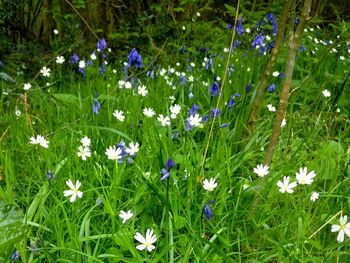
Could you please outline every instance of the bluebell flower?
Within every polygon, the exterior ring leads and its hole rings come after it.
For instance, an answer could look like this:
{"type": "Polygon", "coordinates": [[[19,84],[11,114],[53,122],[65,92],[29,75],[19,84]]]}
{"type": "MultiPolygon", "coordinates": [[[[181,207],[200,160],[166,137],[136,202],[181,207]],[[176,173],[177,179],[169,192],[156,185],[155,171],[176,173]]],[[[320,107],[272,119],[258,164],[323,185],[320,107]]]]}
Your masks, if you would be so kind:
{"type": "Polygon", "coordinates": [[[213,68],[214,67],[212,58],[208,58],[205,62],[205,69],[208,70],[209,68],[213,68]]]}
{"type": "Polygon", "coordinates": [[[284,78],[284,73],[281,72],[279,75],[279,78],[284,78]]]}
{"type": "Polygon", "coordinates": [[[55,179],[55,174],[50,170],[48,170],[46,176],[49,182],[53,182],[55,179]]]}
{"type": "Polygon", "coordinates": [[[105,63],[102,62],[100,67],[99,68],[100,74],[103,75],[105,74],[107,68],[105,64],[105,63]]]}
{"type": "Polygon", "coordinates": [[[141,68],[142,66],[142,59],[141,55],[137,52],[136,47],[135,49],[134,47],[128,56],[128,67],[129,67],[133,66],[137,68],[141,68]]]}
{"type": "Polygon", "coordinates": [[[162,181],[170,176],[170,172],[168,171],[164,168],[163,167],[161,171],[162,177],[159,179],[162,181]]]}
{"type": "Polygon", "coordinates": [[[267,50],[267,47],[265,46],[261,46],[260,48],[260,52],[258,52],[262,55],[265,55],[267,50]]]}
{"type": "Polygon", "coordinates": [[[218,115],[219,117],[221,113],[220,109],[216,108],[213,108],[211,112],[211,115],[214,120],[218,115]]]}
{"type": "Polygon", "coordinates": [[[180,77],[180,85],[183,86],[185,85],[186,81],[186,77],[182,75],[180,77]]]}
{"type": "Polygon", "coordinates": [[[207,219],[208,220],[210,220],[213,215],[213,213],[208,204],[205,204],[204,208],[204,212],[205,216],[207,219]]]}
{"type": "Polygon", "coordinates": [[[270,14],[269,12],[266,16],[266,18],[271,24],[273,29],[272,30],[272,35],[276,35],[278,31],[278,27],[276,18],[274,14],[270,12],[270,14]]]}
{"type": "Polygon", "coordinates": [[[190,116],[194,116],[199,109],[199,106],[198,105],[193,103],[190,109],[189,114],[190,116]]]}
{"type": "Polygon", "coordinates": [[[233,48],[237,48],[239,46],[240,42],[237,40],[235,40],[233,44],[233,48]]]}
{"type": "Polygon", "coordinates": [[[86,73],[84,68],[79,67],[78,70],[82,75],[84,79],[86,77],[86,73]]]}
{"type": "Polygon", "coordinates": [[[13,252],[11,256],[11,260],[14,261],[18,260],[19,258],[20,260],[20,254],[17,250],[13,252]]]}
{"type": "Polygon", "coordinates": [[[276,90],[276,85],[274,84],[272,84],[268,86],[268,92],[272,93],[273,92],[276,90]]]}
{"type": "Polygon", "coordinates": [[[69,63],[70,61],[70,64],[75,64],[79,62],[79,58],[77,54],[76,53],[72,53],[74,54],[71,56],[69,63]]]}
{"type": "Polygon", "coordinates": [[[4,62],[0,60],[0,68],[4,66],[4,62]]]}
{"type": "Polygon", "coordinates": [[[173,159],[172,158],[168,158],[166,162],[166,167],[169,171],[174,167],[175,163],[173,159]]]}
{"type": "Polygon", "coordinates": [[[263,46],[265,45],[264,40],[264,36],[259,34],[256,34],[256,35],[251,45],[252,48],[256,48],[256,46],[263,46]]]}
{"type": "Polygon", "coordinates": [[[97,114],[100,112],[98,112],[101,107],[100,102],[98,100],[99,93],[96,92],[96,93],[93,100],[93,113],[97,114]]]}
{"type": "Polygon", "coordinates": [[[208,114],[204,114],[202,120],[203,123],[207,122],[209,119],[209,118],[208,114]]]}
{"type": "Polygon", "coordinates": [[[94,62],[90,59],[89,58],[86,62],[86,66],[91,66],[93,63],[94,62]]]}
{"type": "Polygon", "coordinates": [[[228,123],[224,123],[219,127],[222,128],[228,127],[228,123]]]}
{"type": "Polygon", "coordinates": [[[106,48],[107,44],[106,40],[103,38],[99,40],[97,44],[97,49],[100,51],[104,50],[106,48]]]}
{"type": "Polygon", "coordinates": [[[209,90],[211,94],[211,96],[215,96],[215,95],[220,93],[220,87],[216,80],[215,80],[211,87],[210,86],[209,90]]]}
{"type": "Polygon", "coordinates": [[[245,88],[246,93],[250,92],[251,90],[252,84],[250,83],[248,83],[245,88]]]}
{"type": "Polygon", "coordinates": [[[103,204],[103,199],[102,201],[101,197],[97,197],[96,201],[95,202],[97,206],[102,206],[103,204]]]}
{"type": "Polygon", "coordinates": [[[123,163],[123,159],[126,155],[127,156],[126,146],[124,141],[119,142],[118,145],[117,143],[115,147],[116,149],[119,148],[121,149],[121,158],[119,159],[118,160],[119,163],[123,163]]]}
{"type": "Polygon", "coordinates": [[[227,24],[226,27],[228,30],[232,29],[233,25],[231,24],[227,24]]]}
{"type": "Polygon", "coordinates": [[[241,17],[239,18],[238,19],[236,25],[235,32],[236,30],[237,35],[244,35],[245,31],[243,26],[242,23],[242,17],[241,17]]]}
{"type": "Polygon", "coordinates": [[[306,47],[303,45],[300,46],[298,51],[301,52],[302,52],[306,51],[306,47]]]}
{"type": "Polygon", "coordinates": [[[227,107],[230,108],[233,106],[234,106],[235,102],[235,97],[239,97],[241,95],[239,94],[233,94],[229,101],[228,100],[227,107]]]}
{"type": "Polygon", "coordinates": [[[294,20],[294,25],[298,25],[300,20],[297,16],[294,20]]]}
{"type": "Polygon", "coordinates": [[[152,71],[147,71],[146,76],[147,76],[153,79],[155,78],[154,70],[150,70],[152,71]]]}

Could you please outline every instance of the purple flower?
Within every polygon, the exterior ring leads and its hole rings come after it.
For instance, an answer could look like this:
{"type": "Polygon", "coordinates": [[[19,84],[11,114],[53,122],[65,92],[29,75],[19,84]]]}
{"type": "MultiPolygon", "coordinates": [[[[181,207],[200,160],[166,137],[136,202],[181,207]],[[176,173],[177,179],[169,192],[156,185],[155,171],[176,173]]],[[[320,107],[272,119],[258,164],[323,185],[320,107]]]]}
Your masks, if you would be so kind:
{"type": "Polygon", "coordinates": [[[141,55],[137,52],[136,47],[135,49],[134,47],[128,56],[128,67],[129,67],[133,66],[137,68],[141,68],[142,66],[142,59],[141,55]]]}
{"type": "Polygon", "coordinates": [[[302,52],[306,51],[306,47],[303,45],[301,45],[298,51],[301,52],[302,52]]]}
{"type": "Polygon", "coordinates": [[[220,116],[221,112],[220,113],[220,109],[216,108],[213,108],[211,114],[212,118],[214,119],[218,116],[220,116]]]}
{"type": "Polygon", "coordinates": [[[249,83],[247,84],[245,89],[246,93],[250,92],[252,85],[253,84],[249,83]]]}
{"type": "Polygon", "coordinates": [[[182,75],[180,77],[180,85],[183,86],[185,85],[186,81],[186,77],[182,75]]]}
{"type": "Polygon", "coordinates": [[[20,254],[17,250],[13,252],[11,256],[11,260],[14,261],[20,259],[20,254]]]}
{"type": "Polygon", "coordinates": [[[100,52],[101,51],[106,48],[107,44],[106,40],[103,38],[99,40],[97,44],[97,48],[100,52]]]}
{"type": "Polygon", "coordinates": [[[163,167],[161,171],[162,177],[159,179],[162,181],[170,176],[170,172],[168,171],[164,168],[163,167]]]}
{"type": "Polygon", "coordinates": [[[269,92],[271,93],[275,91],[276,87],[276,85],[274,84],[272,84],[268,86],[268,92],[269,92]]]}
{"type": "Polygon", "coordinates": [[[100,102],[98,100],[99,93],[96,92],[96,93],[93,100],[93,113],[97,114],[100,112],[98,112],[101,107],[100,102]]]}
{"type": "Polygon", "coordinates": [[[241,95],[239,94],[233,94],[230,100],[228,101],[227,106],[228,108],[232,108],[230,107],[234,106],[235,102],[235,97],[239,97],[241,95]]]}
{"type": "Polygon", "coordinates": [[[236,30],[237,35],[244,35],[244,28],[242,24],[242,17],[238,18],[236,25],[235,32],[236,30]]]}
{"type": "Polygon", "coordinates": [[[212,58],[208,58],[205,62],[205,69],[208,70],[209,68],[213,68],[214,67],[212,58]]]}
{"type": "Polygon", "coordinates": [[[210,219],[213,215],[213,213],[208,204],[207,203],[204,207],[204,211],[205,217],[208,219],[206,220],[210,220],[210,219]]]}
{"type": "Polygon", "coordinates": [[[208,114],[204,114],[202,120],[203,123],[207,122],[209,119],[209,118],[208,114]]]}
{"type": "Polygon", "coordinates": [[[77,54],[75,53],[74,52],[70,59],[70,64],[75,64],[79,62],[79,58],[77,54]]]}
{"type": "Polygon", "coordinates": [[[233,25],[231,24],[227,24],[226,27],[228,30],[232,29],[233,25]]]}
{"type": "Polygon", "coordinates": [[[121,158],[119,159],[118,160],[119,163],[123,163],[123,158],[127,155],[125,143],[126,142],[122,141],[120,142],[117,144],[116,144],[115,148],[120,148],[122,152],[121,153],[121,158]]]}
{"type": "Polygon", "coordinates": [[[252,48],[256,48],[256,46],[263,46],[265,45],[264,41],[264,37],[263,35],[257,34],[251,45],[252,48]]]}
{"type": "Polygon", "coordinates": [[[106,67],[105,63],[102,62],[100,67],[99,68],[100,74],[103,75],[105,74],[107,68],[106,67]]]}
{"type": "Polygon", "coordinates": [[[173,168],[175,164],[174,160],[171,159],[173,158],[168,158],[166,162],[166,167],[169,171],[173,168]]]}
{"type": "Polygon", "coordinates": [[[272,35],[276,35],[278,31],[278,27],[276,18],[273,13],[269,13],[266,15],[266,19],[271,23],[273,29],[272,30],[272,35]]]}
{"type": "Polygon", "coordinates": [[[199,109],[199,106],[198,105],[193,103],[190,109],[189,114],[190,116],[194,116],[199,109]]]}
{"type": "Polygon", "coordinates": [[[150,71],[147,71],[146,76],[147,76],[153,79],[155,78],[154,70],[150,71]]]}
{"type": "Polygon", "coordinates": [[[2,61],[0,61],[0,68],[4,66],[4,62],[2,61]]]}
{"type": "Polygon", "coordinates": [[[214,95],[219,94],[220,90],[219,84],[215,81],[214,82],[210,88],[209,89],[209,90],[211,94],[211,96],[216,96],[214,95]]]}
{"type": "Polygon", "coordinates": [[[223,123],[220,127],[220,128],[224,128],[228,126],[228,123],[223,123]]]}
{"type": "Polygon", "coordinates": [[[46,176],[49,182],[53,182],[55,179],[55,174],[50,170],[48,170],[46,176]]]}

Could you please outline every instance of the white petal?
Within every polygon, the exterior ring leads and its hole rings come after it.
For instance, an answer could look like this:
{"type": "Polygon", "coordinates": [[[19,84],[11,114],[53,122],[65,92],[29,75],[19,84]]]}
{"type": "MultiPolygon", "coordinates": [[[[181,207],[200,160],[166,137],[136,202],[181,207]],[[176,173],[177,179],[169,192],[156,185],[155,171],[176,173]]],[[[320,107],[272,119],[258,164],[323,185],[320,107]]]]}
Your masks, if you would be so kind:
{"type": "Polygon", "coordinates": [[[66,181],[66,185],[70,188],[73,189],[75,189],[75,188],[73,183],[70,179],[66,181]]]}
{"type": "Polygon", "coordinates": [[[72,190],[65,190],[63,193],[65,197],[70,196],[74,194],[74,191],[72,190]]]}
{"type": "Polygon", "coordinates": [[[155,246],[150,244],[147,248],[147,249],[150,253],[154,248],[155,250],[155,246]]]}
{"type": "Polygon", "coordinates": [[[146,241],[144,237],[138,232],[134,235],[134,238],[141,243],[146,243],[146,241]]]}
{"type": "Polygon", "coordinates": [[[343,225],[347,223],[347,215],[345,215],[342,217],[341,215],[340,220],[340,224],[343,225]]]}
{"type": "Polygon", "coordinates": [[[79,198],[82,198],[83,194],[83,192],[79,191],[76,193],[79,198]]]}
{"type": "Polygon", "coordinates": [[[344,240],[344,231],[342,230],[340,230],[338,235],[337,238],[338,243],[339,242],[343,242],[344,240]]]}
{"type": "Polygon", "coordinates": [[[71,196],[70,201],[71,202],[73,202],[71,203],[75,202],[77,194],[76,196],[76,193],[75,193],[71,196]]]}
{"type": "Polygon", "coordinates": [[[340,225],[332,225],[331,232],[336,232],[340,230],[341,229],[340,225]]]}
{"type": "Polygon", "coordinates": [[[77,180],[75,189],[79,189],[81,185],[81,182],[78,180],[77,180]]]}
{"type": "Polygon", "coordinates": [[[147,247],[143,244],[141,244],[135,247],[139,250],[143,250],[147,247]]]}

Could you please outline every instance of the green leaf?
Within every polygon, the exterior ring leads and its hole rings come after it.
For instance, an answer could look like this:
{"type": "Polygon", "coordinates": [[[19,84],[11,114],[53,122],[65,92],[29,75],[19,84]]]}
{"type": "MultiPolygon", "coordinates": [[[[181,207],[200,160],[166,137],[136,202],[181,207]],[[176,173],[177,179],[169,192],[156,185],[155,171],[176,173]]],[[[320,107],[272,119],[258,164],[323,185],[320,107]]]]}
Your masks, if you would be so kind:
{"type": "Polygon", "coordinates": [[[27,229],[24,223],[24,216],[22,211],[16,207],[12,205],[6,205],[4,202],[0,202],[0,251],[6,251],[10,247],[12,247],[14,243],[21,241],[26,235],[27,229]]]}

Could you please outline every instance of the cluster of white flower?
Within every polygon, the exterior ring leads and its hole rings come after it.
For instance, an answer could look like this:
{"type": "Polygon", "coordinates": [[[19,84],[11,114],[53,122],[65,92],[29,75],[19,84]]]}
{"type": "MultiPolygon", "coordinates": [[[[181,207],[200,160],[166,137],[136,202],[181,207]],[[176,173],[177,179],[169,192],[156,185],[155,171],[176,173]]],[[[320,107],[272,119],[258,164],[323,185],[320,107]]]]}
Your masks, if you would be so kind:
{"type": "Polygon", "coordinates": [[[86,161],[87,157],[91,157],[91,153],[90,148],[91,140],[86,136],[79,141],[83,144],[82,145],[78,147],[78,151],[77,154],[82,160],[86,161]]]}
{"type": "Polygon", "coordinates": [[[39,135],[35,136],[37,137],[32,136],[31,138],[30,136],[30,144],[38,144],[43,147],[46,148],[50,147],[49,146],[49,141],[46,140],[43,136],[39,135]]]}

